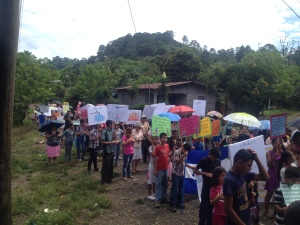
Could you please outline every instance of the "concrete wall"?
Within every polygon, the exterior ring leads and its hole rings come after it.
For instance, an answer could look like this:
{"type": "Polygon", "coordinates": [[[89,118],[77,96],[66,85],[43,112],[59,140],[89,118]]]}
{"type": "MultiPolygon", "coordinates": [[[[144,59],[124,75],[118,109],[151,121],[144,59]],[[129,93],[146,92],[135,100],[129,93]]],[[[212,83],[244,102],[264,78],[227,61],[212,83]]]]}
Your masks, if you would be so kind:
{"type": "MultiPolygon", "coordinates": [[[[175,105],[187,105],[191,107],[193,106],[193,99],[200,100],[206,100],[206,112],[211,111],[215,109],[216,96],[213,94],[208,94],[204,85],[193,83],[188,83],[186,84],[182,84],[174,86],[170,86],[170,97],[172,101],[170,104],[175,103],[175,105]]],[[[134,104],[149,104],[149,90],[139,90],[138,97],[135,99],[134,104]]],[[[130,98],[126,90],[118,90],[118,98],[121,104],[129,105],[130,107],[131,102],[130,98]]],[[[150,90],[150,94],[151,104],[157,103],[157,90],[150,90]]]]}

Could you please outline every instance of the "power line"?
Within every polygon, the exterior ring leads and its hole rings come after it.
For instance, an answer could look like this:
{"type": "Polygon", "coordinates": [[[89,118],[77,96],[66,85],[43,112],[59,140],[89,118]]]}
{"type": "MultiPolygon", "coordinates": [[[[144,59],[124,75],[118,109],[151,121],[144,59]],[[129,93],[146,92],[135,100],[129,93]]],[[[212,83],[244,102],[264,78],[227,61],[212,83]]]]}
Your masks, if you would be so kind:
{"type": "Polygon", "coordinates": [[[299,15],[287,4],[284,0],[282,0],[294,13],[294,14],[300,19],[299,15]]]}
{"type": "Polygon", "coordinates": [[[132,21],[134,28],[136,34],[136,29],[133,17],[131,9],[129,0],[127,0],[129,8],[132,21]]]}

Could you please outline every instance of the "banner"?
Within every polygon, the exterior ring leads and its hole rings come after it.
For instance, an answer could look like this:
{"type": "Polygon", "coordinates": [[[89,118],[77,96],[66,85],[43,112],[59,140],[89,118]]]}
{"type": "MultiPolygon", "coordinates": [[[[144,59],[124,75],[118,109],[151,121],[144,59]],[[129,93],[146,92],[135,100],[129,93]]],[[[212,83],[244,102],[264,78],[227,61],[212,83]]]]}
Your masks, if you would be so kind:
{"type": "Polygon", "coordinates": [[[272,115],[270,117],[270,129],[271,127],[270,134],[270,138],[273,139],[284,137],[286,134],[286,127],[287,113],[282,113],[284,114],[280,114],[272,115]]]}
{"type": "Polygon", "coordinates": [[[166,133],[168,136],[169,138],[171,135],[171,122],[168,118],[164,117],[157,116],[153,116],[152,119],[152,129],[151,127],[152,132],[152,136],[159,136],[161,132],[162,133],[166,133]]]}
{"type": "Polygon", "coordinates": [[[88,125],[93,125],[103,123],[105,123],[108,118],[107,113],[107,108],[104,104],[103,106],[99,106],[89,107],[87,109],[88,121],[88,125]]]}
{"type": "Polygon", "coordinates": [[[214,120],[211,122],[212,128],[212,136],[220,136],[221,126],[221,121],[217,119],[218,120],[214,120]]]}
{"type": "Polygon", "coordinates": [[[135,124],[136,122],[140,122],[141,118],[141,110],[128,110],[128,119],[126,123],[129,124],[135,124]]]}
{"type": "Polygon", "coordinates": [[[194,115],[203,116],[205,116],[206,105],[206,101],[204,100],[193,100],[193,109],[196,111],[192,114],[194,115]]]}
{"type": "MultiPolygon", "coordinates": [[[[229,145],[229,157],[231,165],[233,165],[234,155],[241,149],[246,149],[250,148],[256,151],[257,153],[257,155],[260,160],[265,168],[267,168],[266,153],[265,148],[263,135],[260,135],[260,136],[252,138],[247,140],[232,144],[229,145]]],[[[255,161],[253,161],[252,169],[251,172],[259,173],[258,167],[255,161]]]]}
{"type": "Polygon", "coordinates": [[[179,125],[179,136],[180,138],[194,135],[200,133],[200,117],[196,115],[195,115],[188,118],[184,118],[180,119],[178,123],[179,125]]]}
{"type": "Polygon", "coordinates": [[[201,137],[207,137],[212,136],[212,131],[211,118],[207,117],[204,117],[201,121],[201,128],[200,133],[199,133],[195,135],[193,135],[193,139],[195,139],[201,137]]]}
{"type": "Polygon", "coordinates": [[[148,119],[151,119],[154,113],[155,107],[156,106],[145,105],[143,111],[143,113],[141,114],[146,115],[147,120],[148,119]]]}
{"type": "Polygon", "coordinates": [[[112,120],[116,122],[127,122],[128,118],[128,105],[109,104],[108,104],[107,107],[107,111],[108,119],[112,120]]]}

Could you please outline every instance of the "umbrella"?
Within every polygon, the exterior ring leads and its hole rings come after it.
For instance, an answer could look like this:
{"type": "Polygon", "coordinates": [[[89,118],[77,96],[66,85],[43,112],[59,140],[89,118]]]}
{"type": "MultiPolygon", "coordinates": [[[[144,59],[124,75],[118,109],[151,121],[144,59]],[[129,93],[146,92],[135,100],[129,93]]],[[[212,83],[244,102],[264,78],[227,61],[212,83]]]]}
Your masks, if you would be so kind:
{"type": "Polygon", "coordinates": [[[224,118],[222,117],[224,116],[220,113],[216,111],[211,111],[206,114],[207,116],[216,117],[220,119],[224,118]]]}
{"type": "Polygon", "coordinates": [[[52,126],[54,125],[56,129],[57,129],[63,125],[64,125],[64,122],[57,120],[49,120],[45,122],[39,130],[41,132],[45,132],[51,129],[52,126]]]}
{"type": "Polygon", "coordinates": [[[170,121],[174,121],[176,122],[180,120],[182,118],[178,115],[173,113],[167,112],[163,113],[158,114],[158,116],[163,117],[167,117],[170,121]]]}
{"type": "Polygon", "coordinates": [[[261,126],[259,127],[248,127],[249,130],[258,130],[256,129],[261,130],[270,130],[270,120],[260,120],[261,126]]]}
{"type": "Polygon", "coordinates": [[[259,120],[255,117],[249,114],[242,112],[236,112],[238,113],[233,113],[228,115],[223,118],[224,120],[239,124],[241,124],[247,126],[253,127],[257,127],[257,128],[261,126],[261,124],[259,120]]]}
{"type": "Polygon", "coordinates": [[[187,114],[195,112],[195,110],[187,106],[183,105],[178,105],[180,106],[176,106],[169,109],[168,112],[169,112],[177,114],[187,114]]]}
{"type": "Polygon", "coordinates": [[[51,102],[58,105],[62,105],[62,102],[58,100],[54,100],[51,102]]]}
{"type": "Polygon", "coordinates": [[[287,123],[287,127],[293,127],[300,128],[300,118],[295,118],[297,119],[294,119],[290,121],[287,123]]]}

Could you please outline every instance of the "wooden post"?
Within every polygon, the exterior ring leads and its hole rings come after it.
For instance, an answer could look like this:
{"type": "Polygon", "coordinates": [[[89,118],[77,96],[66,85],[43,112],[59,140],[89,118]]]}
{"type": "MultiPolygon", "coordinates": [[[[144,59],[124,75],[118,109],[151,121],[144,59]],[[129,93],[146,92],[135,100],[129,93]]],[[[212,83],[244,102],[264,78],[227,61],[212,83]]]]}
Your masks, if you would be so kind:
{"type": "Polygon", "coordinates": [[[16,64],[16,60],[18,44],[20,13],[20,0],[0,0],[0,104],[1,108],[0,113],[0,225],[12,225],[12,211],[11,188],[11,134],[13,117],[14,83],[16,64]]]}

